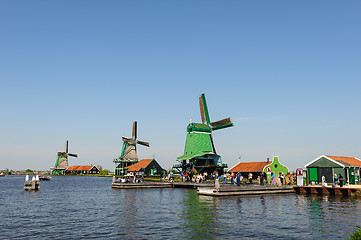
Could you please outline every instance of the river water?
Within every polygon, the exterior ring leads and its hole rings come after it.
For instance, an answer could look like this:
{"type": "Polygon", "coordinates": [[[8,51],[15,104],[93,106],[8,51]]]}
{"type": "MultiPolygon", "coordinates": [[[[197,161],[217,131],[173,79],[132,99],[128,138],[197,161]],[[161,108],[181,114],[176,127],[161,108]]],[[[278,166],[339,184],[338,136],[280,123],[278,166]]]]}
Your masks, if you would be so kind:
{"type": "Polygon", "coordinates": [[[214,197],[198,196],[195,189],[151,189],[123,190],[111,188],[111,178],[105,178],[81,176],[52,176],[51,181],[42,181],[39,191],[23,191],[25,176],[7,176],[0,178],[0,239],[120,239],[282,239],[347,239],[350,234],[356,230],[356,225],[361,225],[361,198],[350,197],[310,196],[293,194],[218,198],[214,197]]]}

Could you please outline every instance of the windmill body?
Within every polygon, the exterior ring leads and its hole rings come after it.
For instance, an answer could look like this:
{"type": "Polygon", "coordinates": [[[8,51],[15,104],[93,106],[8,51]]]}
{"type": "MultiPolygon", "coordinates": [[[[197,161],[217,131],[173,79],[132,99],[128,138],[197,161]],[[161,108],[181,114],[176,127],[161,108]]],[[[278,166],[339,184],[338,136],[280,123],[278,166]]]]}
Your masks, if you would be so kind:
{"type": "Polygon", "coordinates": [[[183,172],[200,173],[206,173],[210,175],[212,173],[216,170],[219,174],[223,174],[224,170],[227,166],[227,164],[222,163],[221,155],[217,155],[212,136],[213,131],[225,128],[232,127],[233,125],[230,118],[228,118],[215,122],[210,122],[210,119],[204,93],[199,98],[199,100],[202,123],[195,123],[191,122],[187,127],[187,133],[184,154],[176,159],[180,163],[173,166],[173,168],[183,172]]]}
{"type": "Polygon", "coordinates": [[[121,152],[119,157],[113,160],[115,164],[115,175],[119,176],[121,175],[125,175],[126,173],[126,167],[127,167],[136,163],[139,161],[136,150],[137,148],[137,144],[149,147],[149,143],[138,140],[137,139],[137,123],[136,120],[133,124],[132,134],[132,138],[130,138],[122,137],[122,139],[123,143],[121,152]]]}
{"type": "Polygon", "coordinates": [[[69,153],[68,150],[68,139],[66,142],[66,148],[65,152],[58,152],[57,157],[57,159],[54,168],[52,168],[52,174],[60,175],[64,175],[65,174],[65,170],[69,167],[68,164],[68,158],[69,156],[73,157],[77,157],[77,154],[69,153]]]}

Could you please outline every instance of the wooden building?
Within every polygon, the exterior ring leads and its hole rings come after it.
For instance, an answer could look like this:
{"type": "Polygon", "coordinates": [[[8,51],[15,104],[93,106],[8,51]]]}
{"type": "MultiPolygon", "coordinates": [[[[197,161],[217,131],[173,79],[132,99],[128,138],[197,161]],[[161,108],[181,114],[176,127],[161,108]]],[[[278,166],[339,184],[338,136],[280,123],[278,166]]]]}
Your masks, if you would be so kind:
{"type": "Polygon", "coordinates": [[[271,163],[267,157],[267,161],[261,162],[241,162],[237,164],[233,167],[228,170],[228,172],[232,173],[236,173],[240,172],[241,173],[243,177],[247,178],[249,173],[253,173],[252,174],[253,179],[256,179],[264,171],[267,175],[267,179],[271,179],[271,172],[275,173],[277,177],[281,175],[282,173],[285,177],[287,175],[289,171],[287,167],[279,162],[279,157],[274,155],[272,163],[271,163]]]}
{"type": "Polygon", "coordinates": [[[269,161],[265,161],[263,162],[241,162],[237,164],[228,170],[229,173],[236,173],[234,174],[240,173],[246,179],[248,178],[248,174],[251,173],[252,173],[252,178],[255,179],[262,173],[264,168],[269,164],[269,161]]]}
{"type": "Polygon", "coordinates": [[[84,166],[84,165],[82,166],[72,166],[68,167],[65,171],[66,174],[99,174],[99,169],[94,165],[84,166]]]}
{"type": "Polygon", "coordinates": [[[165,171],[158,163],[155,159],[144,159],[132,165],[125,168],[126,169],[126,173],[130,173],[134,175],[140,175],[144,174],[145,177],[160,177],[164,176],[165,172],[165,171]]]}
{"type": "Polygon", "coordinates": [[[357,158],[353,157],[332,156],[326,155],[322,155],[309,163],[305,165],[308,172],[307,179],[309,183],[314,182],[322,182],[322,176],[324,176],[327,183],[332,183],[334,174],[337,174],[338,177],[340,173],[344,177],[345,183],[354,184],[360,184],[360,176],[361,160],[357,158]]]}

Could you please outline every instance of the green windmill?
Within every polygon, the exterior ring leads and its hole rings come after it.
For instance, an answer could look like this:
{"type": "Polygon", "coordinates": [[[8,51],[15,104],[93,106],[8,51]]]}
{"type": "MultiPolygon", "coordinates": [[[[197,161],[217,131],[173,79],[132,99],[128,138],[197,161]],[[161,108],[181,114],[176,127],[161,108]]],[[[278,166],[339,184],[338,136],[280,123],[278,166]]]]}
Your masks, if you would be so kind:
{"type": "Polygon", "coordinates": [[[123,143],[121,153],[119,157],[113,160],[115,164],[115,175],[123,175],[127,172],[125,168],[129,166],[138,162],[139,160],[137,156],[136,146],[137,144],[149,147],[149,142],[145,142],[143,141],[137,140],[137,123],[135,120],[133,123],[132,134],[132,138],[130,138],[122,137],[123,143]]]}
{"type": "Polygon", "coordinates": [[[200,113],[201,113],[202,123],[195,123],[191,122],[187,127],[187,133],[184,154],[176,159],[181,163],[173,166],[173,168],[183,172],[202,173],[207,172],[208,175],[217,170],[219,174],[223,174],[224,169],[228,165],[222,163],[221,156],[216,153],[212,136],[212,131],[234,126],[230,118],[228,118],[211,123],[205,98],[205,94],[203,94],[199,97],[200,113]]]}
{"type": "Polygon", "coordinates": [[[69,156],[73,157],[77,157],[77,154],[69,153],[68,150],[68,139],[66,142],[66,148],[65,152],[58,152],[57,157],[57,159],[54,168],[52,168],[52,174],[60,175],[64,175],[65,174],[65,170],[68,168],[68,158],[69,156]]]}

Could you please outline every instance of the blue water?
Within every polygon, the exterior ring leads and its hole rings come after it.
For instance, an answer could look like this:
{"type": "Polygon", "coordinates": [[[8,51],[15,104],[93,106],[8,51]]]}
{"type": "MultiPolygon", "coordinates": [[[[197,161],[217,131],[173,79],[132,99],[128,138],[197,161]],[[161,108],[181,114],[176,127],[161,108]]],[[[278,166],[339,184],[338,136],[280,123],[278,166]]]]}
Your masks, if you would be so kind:
{"type": "Polygon", "coordinates": [[[195,190],[189,189],[151,189],[123,190],[111,188],[111,178],[104,178],[80,176],[53,176],[50,181],[42,181],[39,191],[23,191],[24,176],[8,176],[0,178],[0,239],[120,239],[279,239],[345,239],[356,230],[356,225],[361,225],[361,198],[324,197],[299,195],[295,194],[221,198],[198,196],[195,190]]]}

